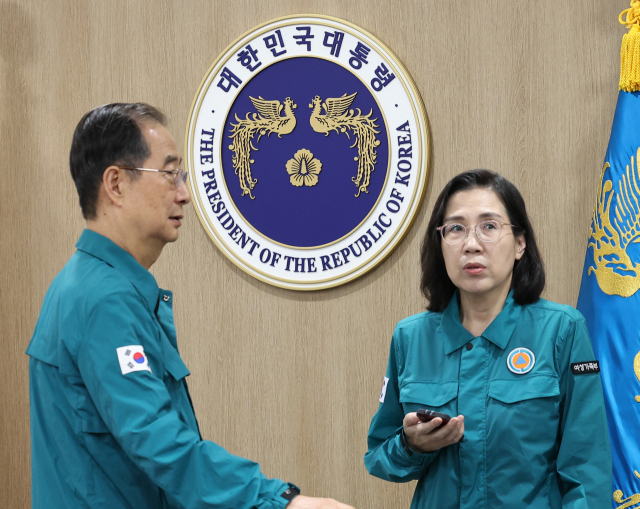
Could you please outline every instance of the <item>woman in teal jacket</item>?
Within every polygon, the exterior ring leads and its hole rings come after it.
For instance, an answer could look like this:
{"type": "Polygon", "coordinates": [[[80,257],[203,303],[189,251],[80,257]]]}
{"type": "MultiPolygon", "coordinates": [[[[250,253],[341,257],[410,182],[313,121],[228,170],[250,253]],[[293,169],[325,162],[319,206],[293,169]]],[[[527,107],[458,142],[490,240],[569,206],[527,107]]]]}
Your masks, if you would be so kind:
{"type": "Polygon", "coordinates": [[[602,509],[611,506],[611,457],[599,369],[591,346],[584,318],[575,309],[539,298],[545,283],[544,269],[522,196],[511,182],[489,170],[472,170],[459,175],[447,184],[437,200],[422,244],[422,292],[429,301],[428,311],[403,319],[395,328],[379,408],[370,426],[365,464],[371,474],[394,483],[419,480],[411,507],[415,509],[515,509],[602,509]],[[446,425],[440,417],[422,423],[415,412],[422,407],[452,416],[446,425]]]}

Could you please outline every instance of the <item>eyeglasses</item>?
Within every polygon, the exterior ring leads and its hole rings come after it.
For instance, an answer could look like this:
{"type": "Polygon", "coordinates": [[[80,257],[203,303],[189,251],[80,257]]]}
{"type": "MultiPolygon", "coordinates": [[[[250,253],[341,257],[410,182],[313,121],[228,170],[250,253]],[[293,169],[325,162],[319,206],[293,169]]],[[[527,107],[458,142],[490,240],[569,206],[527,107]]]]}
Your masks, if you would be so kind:
{"type": "Polygon", "coordinates": [[[173,182],[177,189],[182,181],[186,186],[186,182],[188,177],[188,173],[182,169],[172,170],[163,170],[142,168],[126,167],[120,166],[119,168],[127,170],[146,171],[154,172],[169,173],[175,176],[174,177],[173,182]]]}
{"type": "Polygon", "coordinates": [[[473,229],[478,239],[483,242],[496,242],[500,237],[502,225],[514,227],[514,225],[493,220],[479,222],[477,225],[468,227],[457,223],[447,224],[436,228],[440,233],[444,242],[450,245],[455,246],[462,244],[467,237],[470,229],[473,229]]]}

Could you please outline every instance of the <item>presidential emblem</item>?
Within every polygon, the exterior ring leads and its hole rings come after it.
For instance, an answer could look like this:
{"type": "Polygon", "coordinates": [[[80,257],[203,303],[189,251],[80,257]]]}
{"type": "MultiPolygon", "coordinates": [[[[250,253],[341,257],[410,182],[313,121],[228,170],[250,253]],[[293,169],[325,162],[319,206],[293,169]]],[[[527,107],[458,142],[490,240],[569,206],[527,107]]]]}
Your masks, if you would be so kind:
{"type": "Polygon", "coordinates": [[[209,69],[195,97],[187,128],[185,151],[193,202],[202,225],[218,248],[234,263],[250,275],[270,284],[295,290],[314,290],[340,285],[361,276],[385,259],[405,236],[421,204],[428,178],[429,146],[428,124],[423,104],[411,77],[386,46],[363,30],[345,21],[315,15],[282,18],[260,25],[231,44],[209,69]]]}

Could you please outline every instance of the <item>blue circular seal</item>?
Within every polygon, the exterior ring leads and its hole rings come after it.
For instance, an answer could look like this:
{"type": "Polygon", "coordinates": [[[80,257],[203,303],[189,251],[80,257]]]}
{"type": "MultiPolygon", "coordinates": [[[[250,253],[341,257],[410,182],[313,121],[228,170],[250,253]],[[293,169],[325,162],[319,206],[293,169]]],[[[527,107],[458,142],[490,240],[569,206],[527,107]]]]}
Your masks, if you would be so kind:
{"type": "Polygon", "coordinates": [[[279,61],[254,74],[237,96],[228,114],[224,131],[231,143],[222,146],[223,170],[229,193],[237,210],[256,231],[278,243],[292,247],[307,248],[330,244],[350,233],[369,215],[380,197],[388,172],[388,135],[383,113],[369,89],[359,78],[337,63],[324,59],[312,57],[298,57],[279,61]],[[243,145],[249,146],[250,172],[254,185],[246,193],[239,181],[238,166],[234,161],[240,159],[243,145]],[[354,183],[363,157],[373,160],[367,186],[362,189],[354,183]],[[264,114],[269,101],[280,102],[281,114],[270,117],[264,114]],[[328,110],[345,95],[351,98],[333,111],[328,110]],[[295,123],[295,129],[285,134],[287,120],[295,123]],[[315,177],[308,167],[315,163],[318,168],[315,177]],[[242,135],[248,139],[234,143],[242,135]],[[291,104],[284,103],[290,97],[291,104]]]}
{"type": "Polygon", "coordinates": [[[422,101],[409,73],[384,44],[360,28],[345,21],[323,16],[310,15],[280,18],[260,25],[233,42],[211,66],[195,97],[187,128],[185,152],[193,203],[201,223],[217,247],[236,265],[256,278],[273,285],[296,290],[316,290],[340,285],[363,275],[389,256],[407,233],[421,205],[428,179],[429,145],[428,124],[422,101]]]}

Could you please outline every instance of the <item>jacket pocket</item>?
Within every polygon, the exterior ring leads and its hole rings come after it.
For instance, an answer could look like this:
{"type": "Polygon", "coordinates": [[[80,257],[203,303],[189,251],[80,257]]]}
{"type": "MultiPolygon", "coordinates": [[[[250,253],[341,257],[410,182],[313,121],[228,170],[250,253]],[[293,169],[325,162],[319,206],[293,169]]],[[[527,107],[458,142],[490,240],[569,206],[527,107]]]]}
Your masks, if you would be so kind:
{"type": "Polygon", "coordinates": [[[517,379],[500,379],[491,381],[489,389],[489,397],[506,404],[513,404],[518,402],[540,398],[558,397],[560,393],[558,377],[551,375],[537,375],[530,377],[524,377],[517,379]]]}
{"type": "Polygon", "coordinates": [[[199,434],[199,430],[190,397],[188,393],[185,377],[191,374],[177,352],[175,351],[165,359],[165,365],[164,382],[174,407],[178,414],[181,421],[193,431],[199,434]]]}
{"type": "Polygon", "coordinates": [[[174,405],[179,409],[184,405],[185,382],[184,380],[190,373],[188,369],[176,351],[164,359],[164,383],[174,405]]]}
{"type": "Polygon", "coordinates": [[[79,404],[77,410],[81,420],[81,431],[85,433],[109,433],[109,430],[96,408],[91,397],[87,394],[81,394],[78,399],[79,404]]]}
{"type": "Polygon", "coordinates": [[[400,392],[400,402],[404,407],[407,412],[415,411],[419,408],[442,409],[446,406],[449,407],[457,397],[458,393],[458,381],[440,382],[430,382],[420,381],[418,382],[408,382],[401,385],[400,392]]]}
{"type": "Polygon", "coordinates": [[[489,385],[486,414],[486,446],[488,451],[492,451],[490,460],[487,456],[494,472],[512,472],[506,475],[510,484],[517,482],[515,472],[522,472],[521,467],[536,458],[555,458],[557,454],[560,413],[560,391],[558,378],[553,374],[541,374],[533,376],[522,375],[518,378],[491,380],[489,385]],[[509,451],[508,456],[497,451],[509,451]]]}
{"type": "Polygon", "coordinates": [[[166,371],[174,380],[179,381],[186,377],[186,376],[190,375],[190,372],[184,363],[179,355],[177,353],[168,356],[165,360],[165,364],[164,366],[166,371]]]}

